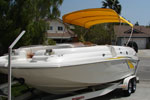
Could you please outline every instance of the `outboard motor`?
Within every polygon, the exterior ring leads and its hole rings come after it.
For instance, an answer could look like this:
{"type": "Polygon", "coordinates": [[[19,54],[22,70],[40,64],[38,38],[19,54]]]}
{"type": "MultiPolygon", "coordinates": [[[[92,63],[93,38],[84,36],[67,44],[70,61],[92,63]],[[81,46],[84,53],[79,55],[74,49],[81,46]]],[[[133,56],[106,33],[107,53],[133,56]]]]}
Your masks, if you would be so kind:
{"type": "Polygon", "coordinates": [[[126,45],[133,48],[136,52],[137,54],[138,52],[138,45],[135,43],[137,42],[131,41],[126,45]]]}

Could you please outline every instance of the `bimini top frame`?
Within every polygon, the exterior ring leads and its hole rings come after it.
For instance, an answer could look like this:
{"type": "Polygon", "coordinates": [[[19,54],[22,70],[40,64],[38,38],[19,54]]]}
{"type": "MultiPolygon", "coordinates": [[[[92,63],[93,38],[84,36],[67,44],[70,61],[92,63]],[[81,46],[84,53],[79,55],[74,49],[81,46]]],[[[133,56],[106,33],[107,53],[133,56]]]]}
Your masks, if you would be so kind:
{"type": "Polygon", "coordinates": [[[89,28],[94,25],[104,23],[126,23],[130,25],[132,27],[134,26],[128,21],[116,13],[114,10],[105,8],[95,8],[93,9],[89,9],[81,10],[70,13],[63,16],[63,22],[66,23],[70,24],[77,25],[87,28],[89,28]]]}

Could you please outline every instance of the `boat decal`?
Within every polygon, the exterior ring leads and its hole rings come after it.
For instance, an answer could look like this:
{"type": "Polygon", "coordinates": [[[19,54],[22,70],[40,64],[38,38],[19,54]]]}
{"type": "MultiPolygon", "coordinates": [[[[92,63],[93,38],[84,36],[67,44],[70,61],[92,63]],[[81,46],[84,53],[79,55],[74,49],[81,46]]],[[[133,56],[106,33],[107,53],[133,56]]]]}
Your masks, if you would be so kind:
{"type": "Polygon", "coordinates": [[[127,63],[130,69],[134,69],[134,66],[131,61],[127,60],[127,63]]]}
{"type": "Polygon", "coordinates": [[[128,58],[130,57],[119,56],[121,57],[109,58],[105,60],[116,60],[121,59],[128,58]]]}

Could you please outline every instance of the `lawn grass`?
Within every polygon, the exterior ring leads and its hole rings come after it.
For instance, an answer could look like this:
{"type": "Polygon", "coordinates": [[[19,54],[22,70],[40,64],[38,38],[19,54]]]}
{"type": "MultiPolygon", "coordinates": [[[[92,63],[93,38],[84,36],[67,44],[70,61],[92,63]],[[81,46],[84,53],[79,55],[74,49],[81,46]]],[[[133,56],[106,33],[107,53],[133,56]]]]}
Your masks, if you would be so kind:
{"type": "Polygon", "coordinates": [[[12,86],[12,96],[16,97],[23,94],[23,92],[27,91],[28,89],[27,85],[24,84],[22,85],[19,83],[15,84],[12,86]]]}
{"type": "MultiPolygon", "coordinates": [[[[12,97],[16,97],[21,95],[29,89],[26,84],[23,84],[23,85],[19,83],[15,83],[17,84],[12,85],[12,97]]],[[[3,100],[7,100],[7,98],[5,97],[0,98],[3,100]]]]}

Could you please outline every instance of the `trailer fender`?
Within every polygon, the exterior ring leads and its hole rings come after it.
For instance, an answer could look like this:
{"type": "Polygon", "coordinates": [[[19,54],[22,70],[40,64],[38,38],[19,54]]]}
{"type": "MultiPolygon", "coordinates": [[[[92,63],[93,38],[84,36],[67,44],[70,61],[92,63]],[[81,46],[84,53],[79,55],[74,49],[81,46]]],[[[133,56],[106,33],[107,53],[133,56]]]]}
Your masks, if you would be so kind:
{"type": "Polygon", "coordinates": [[[123,85],[122,83],[121,87],[123,90],[128,90],[128,85],[130,80],[137,77],[135,76],[137,75],[132,75],[134,76],[130,76],[126,78],[123,80],[123,85]]]}

